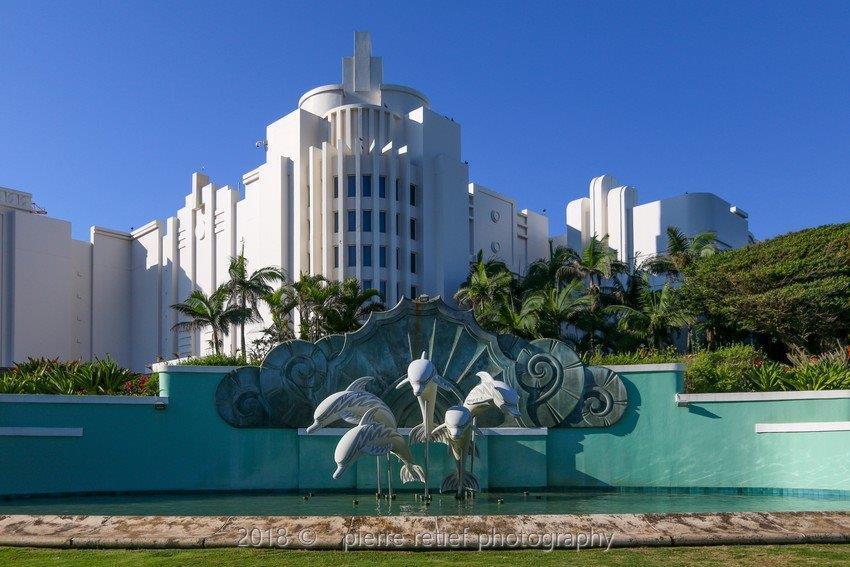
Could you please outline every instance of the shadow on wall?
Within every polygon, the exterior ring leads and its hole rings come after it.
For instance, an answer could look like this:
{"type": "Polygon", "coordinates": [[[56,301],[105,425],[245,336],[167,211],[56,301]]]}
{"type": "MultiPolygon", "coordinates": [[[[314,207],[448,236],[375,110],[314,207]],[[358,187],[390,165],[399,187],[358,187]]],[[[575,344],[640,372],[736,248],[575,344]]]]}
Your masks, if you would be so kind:
{"type": "Polygon", "coordinates": [[[131,325],[130,360],[125,362],[133,369],[141,372],[149,370],[149,365],[160,359],[166,360],[188,356],[208,338],[209,332],[172,331],[172,327],[177,320],[171,305],[186,300],[194,288],[191,277],[183,268],[178,268],[169,258],[160,266],[145,267],[147,259],[143,254],[138,256],[134,253],[138,250],[144,252],[144,247],[134,242],[133,267],[131,274],[130,317],[131,325]]]}
{"type": "MultiPolygon", "coordinates": [[[[626,388],[628,396],[628,406],[622,418],[612,426],[603,428],[567,428],[551,429],[547,438],[548,470],[548,486],[612,487],[612,485],[580,471],[580,462],[584,460],[584,439],[597,435],[611,435],[624,438],[634,430],[641,416],[642,399],[639,390],[631,380],[621,374],[620,377],[626,388]]],[[[604,455],[604,459],[617,459],[618,455],[604,455]]]]}

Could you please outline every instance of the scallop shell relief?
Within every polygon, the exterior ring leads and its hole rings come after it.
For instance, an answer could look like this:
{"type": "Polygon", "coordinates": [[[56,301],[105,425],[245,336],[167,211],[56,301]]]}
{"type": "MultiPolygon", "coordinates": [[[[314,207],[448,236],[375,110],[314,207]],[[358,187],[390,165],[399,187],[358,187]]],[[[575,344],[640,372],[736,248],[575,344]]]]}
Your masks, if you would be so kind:
{"type": "MultiPolygon", "coordinates": [[[[259,367],[243,367],[229,373],[218,385],[215,396],[218,413],[226,423],[239,428],[295,428],[309,426],[317,404],[330,394],[344,389],[358,377],[375,376],[368,389],[383,399],[393,411],[401,428],[417,425],[421,420],[418,405],[410,388],[396,390],[395,386],[403,379],[409,362],[425,351],[443,377],[453,384],[452,390],[439,390],[436,414],[440,419],[448,407],[461,402],[478,381],[476,373],[483,370],[514,388],[520,395],[521,416],[514,425],[525,427],[603,427],[612,425],[622,417],[627,407],[627,393],[624,383],[616,373],[606,368],[585,366],[568,344],[552,339],[525,340],[512,335],[493,335],[477,325],[471,312],[453,309],[438,297],[428,300],[401,300],[392,310],[373,313],[365,325],[355,332],[325,337],[315,343],[292,339],[273,347],[259,367]]],[[[485,415],[479,426],[498,426],[485,415]]]]}

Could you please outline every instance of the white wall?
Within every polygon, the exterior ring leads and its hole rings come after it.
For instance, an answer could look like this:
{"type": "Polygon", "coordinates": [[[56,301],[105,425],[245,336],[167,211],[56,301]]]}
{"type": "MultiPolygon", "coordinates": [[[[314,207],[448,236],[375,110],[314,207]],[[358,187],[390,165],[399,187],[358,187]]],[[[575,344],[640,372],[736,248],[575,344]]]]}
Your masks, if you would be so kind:
{"type": "Polygon", "coordinates": [[[709,193],[690,193],[683,195],[636,206],[634,210],[635,239],[634,248],[638,262],[648,257],[664,251],[667,245],[666,229],[670,226],[676,226],[688,236],[707,231],[715,232],[719,246],[723,248],[736,248],[744,246],[749,242],[748,223],[746,218],[731,212],[729,203],[716,195],[709,193]]]}

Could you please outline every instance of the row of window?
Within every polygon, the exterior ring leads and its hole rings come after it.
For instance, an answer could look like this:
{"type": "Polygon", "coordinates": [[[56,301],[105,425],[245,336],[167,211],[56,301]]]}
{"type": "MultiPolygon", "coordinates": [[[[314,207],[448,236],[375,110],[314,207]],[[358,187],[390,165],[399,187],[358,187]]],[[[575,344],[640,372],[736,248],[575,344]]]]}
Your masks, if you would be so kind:
{"type": "MultiPolygon", "coordinates": [[[[387,280],[380,280],[378,289],[381,296],[382,301],[386,301],[387,295],[387,280]]],[[[374,289],[372,279],[365,279],[362,286],[364,290],[370,289],[374,289]]],[[[417,286],[412,285],[410,289],[410,298],[412,299],[416,298],[418,293],[417,286]]],[[[396,287],[396,296],[400,295],[400,286],[397,282],[396,287]]]]}
{"type": "MultiPolygon", "coordinates": [[[[362,248],[362,255],[361,259],[363,267],[371,267],[373,262],[372,245],[364,245],[362,248]]],[[[357,245],[349,245],[347,248],[347,254],[346,263],[347,267],[357,267],[357,245]]],[[[378,265],[381,268],[387,268],[387,246],[379,246],[378,265]]],[[[410,274],[417,274],[417,252],[410,252],[410,274]]],[[[339,246],[334,246],[333,250],[334,264],[334,268],[340,268],[339,246]]],[[[401,269],[400,255],[400,251],[397,247],[395,250],[395,269],[401,269]]]]}
{"type": "MultiPolygon", "coordinates": [[[[372,210],[363,210],[361,216],[361,230],[364,232],[372,232],[372,210]]],[[[346,230],[354,233],[357,229],[357,216],[355,210],[348,210],[347,215],[346,230]]],[[[379,233],[387,233],[387,213],[381,210],[378,217],[379,223],[379,233]]],[[[409,221],[409,238],[412,240],[417,240],[417,220],[412,217],[409,221]]],[[[334,233],[339,233],[340,229],[338,212],[334,212],[333,229],[334,233]]],[[[396,215],[396,235],[400,235],[400,228],[399,215],[396,215]]]]}
{"type": "MultiPolygon", "coordinates": [[[[361,175],[362,197],[372,197],[372,175],[361,175]]],[[[356,197],[356,175],[347,175],[346,197],[356,197]]],[[[379,176],[378,193],[379,198],[386,198],[387,188],[387,180],[386,176],[379,176]]],[[[414,183],[409,185],[409,202],[411,206],[417,206],[417,187],[414,183]]],[[[333,176],[333,194],[334,198],[339,198],[339,180],[338,176],[333,176]]],[[[400,201],[400,180],[396,178],[395,193],[395,200],[400,201]]]]}

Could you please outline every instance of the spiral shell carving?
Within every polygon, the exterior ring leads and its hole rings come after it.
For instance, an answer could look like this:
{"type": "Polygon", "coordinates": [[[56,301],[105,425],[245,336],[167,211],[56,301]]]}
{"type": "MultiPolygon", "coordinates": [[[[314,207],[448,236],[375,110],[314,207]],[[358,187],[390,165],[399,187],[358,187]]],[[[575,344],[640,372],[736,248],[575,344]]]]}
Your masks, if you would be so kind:
{"type": "Polygon", "coordinates": [[[226,422],[235,427],[261,427],[268,426],[270,417],[267,404],[260,391],[259,378],[259,368],[253,367],[242,367],[231,372],[219,383],[215,395],[215,402],[219,414],[226,422]]]}
{"type": "Polygon", "coordinates": [[[558,427],[576,406],[583,390],[585,376],[581,361],[572,349],[560,341],[549,339],[538,339],[531,342],[521,350],[517,358],[516,379],[521,389],[523,418],[527,416],[529,423],[539,427],[558,427]]]}
{"type": "Polygon", "coordinates": [[[290,427],[303,427],[311,423],[313,410],[323,397],[327,384],[328,362],[324,349],[313,343],[301,340],[291,340],[276,346],[267,354],[260,369],[260,389],[267,402],[275,425],[290,427]]]}
{"type": "Polygon", "coordinates": [[[627,408],[628,397],[626,387],[617,373],[605,367],[587,367],[585,371],[586,375],[586,381],[581,403],[577,406],[567,422],[573,427],[607,427],[620,420],[627,408]]]}

